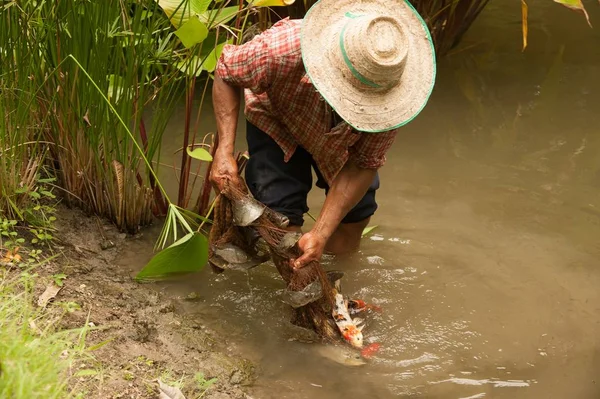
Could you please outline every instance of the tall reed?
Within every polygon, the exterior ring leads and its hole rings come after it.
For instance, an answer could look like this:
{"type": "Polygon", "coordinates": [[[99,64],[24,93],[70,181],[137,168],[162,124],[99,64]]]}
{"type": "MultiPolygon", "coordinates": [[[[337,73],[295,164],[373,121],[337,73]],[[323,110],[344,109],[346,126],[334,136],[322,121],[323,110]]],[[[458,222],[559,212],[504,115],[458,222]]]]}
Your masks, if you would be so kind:
{"type": "Polygon", "coordinates": [[[36,82],[42,75],[40,70],[41,58],[40,54],[26,39],[35,33],[31,32],[24,36],[23,27],[31,23],[26,16],[17,9],[16,5],[9,5],[0,12],[0,183],[0,217],[16,220],[24,220],[23,210],[35,196],[40,169],[43,165],[45,152],[44,146],[37,142],[45,129],[46,119],[37,111],[36,82]]]}
{"type": "Polygon", "coordinates": [[[168,118],[179,95],[176,90],[180,74],[168,66],[176,62],[173,42],[167,41],[169,23],[153,1],[132,1],[106,0],[102,2],[73,1],[45,2],[39,9],[47,24],[42,44],[46,51],[47,70],[57,72],[49,76],[43,87],[44,99],[40,104],[41,108],[50,115],[46,139],[56,144],[51,150],[62,185],[71,194],[67,199],[92,212],[109,217],[123,230],[134,232],[152,220],[153,193],[151,176],[143,162],[142,156],[156,161],[164,127],[159,121],[150,131],[145,130],[143,110],[153,99],[154,121],[168,118]],[[130,129],[143,146],[145,155],[139,152],[118,117],[130,123],[130,129]],[[74,57],[78,62],[67,59],[68,55],[74,57]],[[105,99],[101,92],[105,93],[110,105],[105,99]]]}

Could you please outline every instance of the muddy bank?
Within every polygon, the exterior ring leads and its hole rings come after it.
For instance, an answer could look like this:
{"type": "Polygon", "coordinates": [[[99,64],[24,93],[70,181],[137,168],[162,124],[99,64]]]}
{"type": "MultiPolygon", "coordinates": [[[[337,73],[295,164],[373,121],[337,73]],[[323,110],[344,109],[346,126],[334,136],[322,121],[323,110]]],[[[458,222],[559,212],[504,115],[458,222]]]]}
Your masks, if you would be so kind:
{"type": "Polygon", "coordinates": [[[62,272],[67,275],[64,285],[55,300],[61,302],[75,302],[79,308],[65,316],[64,328],[77,328],[89,323],[93,327],[86,339],[88,347],[101,346],[92,352],[94,358],[80,368],[97,370],[99,374],[79,379],[87,398],[157,398],[158,391],[157,379],[183,382],[183,391],[187,398],[199,397],[205,390],[200,383],[216,378],[215,383],[204,393],[203,398],[234,399],[249,398],[245,391],[256,378],[256,367],[248,360],[233,352],[224,339],[204,325],[202,319],[182,316],[178,311],[185,301],[193,301],[194,297],[173,298],[163,294],[153,286],[134,282],[131,270],[116,265],[121,250],[142,237],[145,232],[133,237],[118,233],[112,225],[95,217],[89,217],[77,210],[59,209],[56,235],[61,255],[38,271],[43,276],[62,272]],[[203,374],[199,382],[197,373],[203,374]]]}

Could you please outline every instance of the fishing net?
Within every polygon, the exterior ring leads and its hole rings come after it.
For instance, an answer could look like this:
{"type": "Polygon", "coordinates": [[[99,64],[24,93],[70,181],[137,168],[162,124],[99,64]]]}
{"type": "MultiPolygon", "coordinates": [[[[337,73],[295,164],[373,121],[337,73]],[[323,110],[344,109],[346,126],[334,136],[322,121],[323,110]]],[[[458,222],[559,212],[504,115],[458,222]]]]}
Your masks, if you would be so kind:
{"type": "Polygon", "coordinates": [[[232,185],[227,185],[216,200],[213,215],[213,226],[209,235],[209,262],[215,272],[221,272],[228,267],[215,259],[220,259],[216,252],[231,245],[241,249],[248,257],[243,264],[249,268],[265,261],[271,257],[288,290],[300,292],[310,284],[318,281],[322,290],[322,295],[314,301],[293,309],[292,323],[301,327],[311,329],[324,339],[339,339],[339,332],[331,316],[331,312],[334,302],[331,282],[318,261],[312,261],[301,269],[293,270],[291,261],[301,256],[301,252],[294,237],[294,233],[287,229],[287,218],[256,201],[245,187],[239,188],[232,185]]]}

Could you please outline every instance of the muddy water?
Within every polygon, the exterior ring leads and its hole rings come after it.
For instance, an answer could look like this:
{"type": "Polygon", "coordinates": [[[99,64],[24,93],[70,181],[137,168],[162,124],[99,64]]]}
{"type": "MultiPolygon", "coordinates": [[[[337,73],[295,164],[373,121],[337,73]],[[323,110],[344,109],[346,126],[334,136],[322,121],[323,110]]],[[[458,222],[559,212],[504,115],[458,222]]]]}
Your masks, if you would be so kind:
{"type": "MultiPolygon", "coordinates": [[[[357,369],[341,366],[319,356],[312,345],[288,340],[293,334],[286,325],[287,310],[277,297],[282,284],[273,266],[263,265],[248,274],[231,273],[215,276],[208,270],[186,280],[162,285],[177,296],[197,291],[202,301],[188,305],[187,312],[207,320],[223,334],[223,339],[258,363],[262,372],[252,392],[254,398],[391,398],[395,397],[454,398],[600,398],[600,152],[600,31],[588,28],[583,17],[548,1],[530,1],[530,34],[528,51],[521,53],[519,3],[493,1],[454,54],[440,61],[438,82],[429,105],[415,121],[401,131],[381,173],[383,185],[377,197],[381,207],[371,222],[379,226],[363,244],[360,252],[346,259],[326,259],[325,266],[346,271],[343,289],[348,294],[382,306],[384,312],[367,316],[366,341],[383,345],[368,365],[357,369]]],[[[316,188],[310,198],[311,212],[317,214],[324,196],[316,188]]],[[[589,1],[591,22],[600,23],[599,7],[589,1]]],[[[171,139],[181,132],[180,118],[173,118],[171,139]]]]}

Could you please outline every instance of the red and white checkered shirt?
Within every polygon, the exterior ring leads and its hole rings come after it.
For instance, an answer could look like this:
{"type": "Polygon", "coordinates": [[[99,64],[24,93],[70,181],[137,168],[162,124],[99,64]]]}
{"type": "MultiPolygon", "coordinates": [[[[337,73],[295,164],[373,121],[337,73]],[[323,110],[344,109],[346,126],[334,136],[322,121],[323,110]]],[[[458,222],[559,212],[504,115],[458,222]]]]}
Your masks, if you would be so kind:
{"type": "Polygon", "coordinates": [[[397,129],[380,133],[359,133],[343,121],[344,128],[332,130],[332,109],[324,100],[311,83],[303,65],[300,48],[300,38],[301,20],[291,20],[286,18],[243,45],[224,45],[215,73],[226,82],[245,89],[245,113],[247,120],[265,132],[276,141],[283,151],[286,163],[290,159],[298,145],[304,148],[312,155],[325,179],[330,185],[349,157],[361,168],[379,168],[386,162],[385,154],[393,142],[397,129]]]}

